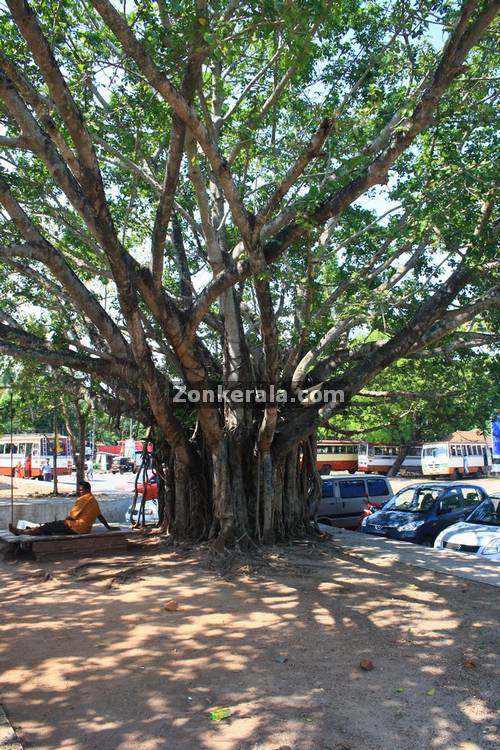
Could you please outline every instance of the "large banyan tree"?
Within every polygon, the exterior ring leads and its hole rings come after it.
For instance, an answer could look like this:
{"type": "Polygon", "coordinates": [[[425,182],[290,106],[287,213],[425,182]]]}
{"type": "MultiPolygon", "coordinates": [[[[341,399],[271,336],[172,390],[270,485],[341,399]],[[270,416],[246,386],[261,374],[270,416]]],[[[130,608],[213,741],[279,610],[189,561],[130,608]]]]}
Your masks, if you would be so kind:
{"type": "Polygon", "coordinates": [[[242,540],[270,541],[305,532],[308,500],[317,487],[314,452],[316,430],[377,391],[377,378],[399,363],[446,354],[451,369],[459,349],[494,345],[500,300],[495,243],[494,151],[496,94],[494,24],[499,3],[492,0],[337,0],[212,0],[149,0],[119,3],[106,0],[6,0],[1,22],[0,85],[0,252],[2,283],[0,346],[2,354],[62,369],[68,392],[90,384],[93,396],[112,413],[131,414],[151,427],[167,476],[166,525],[181,538],[219,537],[226,545],[242,540]],[[211,398],[213,388],[224,391],[221,400],[211,398]]]}

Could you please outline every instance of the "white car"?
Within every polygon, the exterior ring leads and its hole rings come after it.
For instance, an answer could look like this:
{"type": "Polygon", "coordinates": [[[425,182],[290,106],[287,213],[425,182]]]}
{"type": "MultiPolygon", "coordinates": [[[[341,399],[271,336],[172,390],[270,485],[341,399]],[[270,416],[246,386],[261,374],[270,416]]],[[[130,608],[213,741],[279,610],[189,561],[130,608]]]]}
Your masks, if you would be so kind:
{"type": "Polygon", "coordinates": [[[438,549],[449,549],[477,555],[486,560],[500,562],[500,493],[496,493],[481,502],[473,512],[463,521],[452,525],[443,530],[435,540],[434,547],[438,549]]]}
{"type": "MultiPolygon", "coordinates": [[[[157,524],[159,520],[158,511],[158,500],[146,500],[145,505],[145,521],[147,525],[157,524]]],[[[125,517],[126,522],[131,523],[135,523],[137,522],[141,501],[139,497],[132,517],[132,506],[129,506],[126,512],[125,517]]]]}

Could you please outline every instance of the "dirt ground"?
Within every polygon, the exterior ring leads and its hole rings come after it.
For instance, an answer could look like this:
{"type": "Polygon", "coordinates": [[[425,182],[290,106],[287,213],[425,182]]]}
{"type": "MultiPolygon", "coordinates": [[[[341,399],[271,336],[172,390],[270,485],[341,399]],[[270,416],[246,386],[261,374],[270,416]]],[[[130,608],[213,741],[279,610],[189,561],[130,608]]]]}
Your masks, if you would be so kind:
{"type": "Polygon", "coordinates": [[[487,750],[500,746],[498,715],[500,706],[498,589],[404,566],[374,565],[338,552],[331,541],[290,545],[248,558],[214,558],[206,547],[172,549],[160,541],[143,541],[128,555],[95,559],[90,565],[68,560],[42,563],[20,558],[0,562],[2,601],[0,620],[0,700],[26,748],[45,750],[381,750],[487,750]],[[231,707],[232,717],[216,723],[209,721],[207,711],[216,706],[231,707]],[[165,611],[164,602],[173,598],[179,605],[178,611],[165,611]],[[373,661],[373,671],[359,669],[362,657],[373,661]]]}

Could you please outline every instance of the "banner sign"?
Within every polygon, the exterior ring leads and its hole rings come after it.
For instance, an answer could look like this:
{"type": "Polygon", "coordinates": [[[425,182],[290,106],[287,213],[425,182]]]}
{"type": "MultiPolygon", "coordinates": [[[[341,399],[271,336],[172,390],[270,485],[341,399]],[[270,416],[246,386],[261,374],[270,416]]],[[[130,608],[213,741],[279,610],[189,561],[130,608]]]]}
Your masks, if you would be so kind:
{"type": "Polygon", "coordinates": [[[492,424],[492,452],[494,461],[500,460],[500,416],[498,416],[493,419],[492,424]]]}

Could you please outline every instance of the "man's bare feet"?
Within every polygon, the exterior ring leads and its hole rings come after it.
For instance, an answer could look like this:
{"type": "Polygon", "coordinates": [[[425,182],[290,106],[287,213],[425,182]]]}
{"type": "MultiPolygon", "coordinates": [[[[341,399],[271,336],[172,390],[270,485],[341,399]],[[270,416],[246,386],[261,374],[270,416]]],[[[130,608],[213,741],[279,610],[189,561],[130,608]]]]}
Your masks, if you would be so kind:
{"type": "Polygon", "coordinates": [[[30,528],[20,529],[13,525],[14,524],[9,524],[8,527],[10,532],[16,536],[25,535],[33,535],[35,530],[34,528],[30,528]]]}

